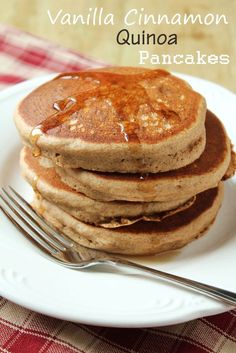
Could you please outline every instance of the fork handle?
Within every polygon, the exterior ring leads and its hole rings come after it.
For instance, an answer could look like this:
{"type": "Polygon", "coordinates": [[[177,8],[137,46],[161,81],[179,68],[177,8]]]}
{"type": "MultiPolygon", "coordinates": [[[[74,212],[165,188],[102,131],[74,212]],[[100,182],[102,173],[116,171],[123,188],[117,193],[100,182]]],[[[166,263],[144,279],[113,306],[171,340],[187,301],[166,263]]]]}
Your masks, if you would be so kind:
{"type": "Polygon", "coordinates": [[[156,276],[154,277],[162,278],[170,282],[174,282],[181,286],[189,288],[197,292],[202,293],[208,296],[218,300],[232,306],[236,306],[236,293],[229,291],[213,286],[189,279],[175,275],[158,270],[151,268],[129,261],[121,259],[113,259],[99,260],[100,263],[108,263],[114,266],[123,266],[136,269],[141,271],[156,276]]]}

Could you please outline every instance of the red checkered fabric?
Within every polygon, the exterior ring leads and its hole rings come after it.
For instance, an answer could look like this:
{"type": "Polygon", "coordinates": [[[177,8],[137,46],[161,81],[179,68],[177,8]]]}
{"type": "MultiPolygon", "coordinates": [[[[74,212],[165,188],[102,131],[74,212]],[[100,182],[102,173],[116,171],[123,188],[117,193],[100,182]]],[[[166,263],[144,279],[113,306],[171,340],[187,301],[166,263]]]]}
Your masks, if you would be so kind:
{"type": "MultiPolygon", "coordinates": [[[[222,314],[196,320],[186,323],[168,327],[144,329],[123,329],[98,327],[82,325],[51,318],[31,311],[0,297],[0,352],[23,353],[72,353],[76,352],[87,353],[187,353],[236,353],[236,310],[222,314]]],[[[0,24],[0,88],[6,87],[26,79],[53,72],[79,70],[83,68],[101,66],[100,62],[63,48],[18,30],[0,24]]]]}
{"type": "Polygon", "coordinates": [[[104,65],[104,63],[98,61],[84,56],[84,55],[76,53],[70,50],[66,50],[61,47],[21,31],[0,24],[0,89],[27,79],[54,72],[73,71],[79,70],[90,67],[96,67],[104,65]]]}

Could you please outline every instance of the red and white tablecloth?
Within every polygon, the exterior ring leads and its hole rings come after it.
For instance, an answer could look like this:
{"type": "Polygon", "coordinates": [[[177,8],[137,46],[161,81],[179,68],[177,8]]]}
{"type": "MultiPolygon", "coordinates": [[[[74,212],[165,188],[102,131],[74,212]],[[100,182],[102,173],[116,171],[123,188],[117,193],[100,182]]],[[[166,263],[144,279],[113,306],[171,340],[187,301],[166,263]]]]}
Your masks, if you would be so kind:
{"type": "MultiPolygon", "coordinates": [[[[98,327],[77,324],[48,317],[28,310],[0,297],[0,352],[23,353],[72,353],[76,352],[87,353],[134,353],[138,352],[143,353],[236,353],[236,310],[222,314],[196,320],[186,323],[167,327],[143,329],[125,329],[98,327]]],[[[102,66],[101,62],[35,37],[19,30],[0,25],[0,90],[24,80],[53,72],[71,71],[91,67],[102,66]]]]}

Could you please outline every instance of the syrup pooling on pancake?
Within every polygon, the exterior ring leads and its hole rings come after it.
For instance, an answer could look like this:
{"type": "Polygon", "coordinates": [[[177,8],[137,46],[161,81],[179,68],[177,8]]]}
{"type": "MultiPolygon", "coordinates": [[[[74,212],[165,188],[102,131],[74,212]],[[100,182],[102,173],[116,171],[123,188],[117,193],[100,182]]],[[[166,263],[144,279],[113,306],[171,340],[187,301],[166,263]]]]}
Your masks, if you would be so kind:
{"type": "Polygon", "coordinates": [[[153,128],[160,134],[167,133],[182,120],[179,114],[172,110],[160,99],[156,101],[152,100],[147,93],[144,85],[145,81],[152,79],[162,79],[170,75],[165,70],[151,70],[146,72],[138,74],[120,74],[108,72],[100,72],[96,71],[76,73],[64,74],[59,75],[55,80],[65,79],[91,81],[96,87],[64,99],[54,102],[53,107],[57,112],[45,119],[32,130],[30,138],[31,142],[34,147],[34,156],[40,156],[40,150],[37,144],[39,137],[50,130],[62,125],[73,119],[78,119],[79,112],[86,108],[86,104],[91,100],[105,101],[110,109],[114,109],[121,134],[125,142],[141,142],[140,133],[144,129],[153,128]]]}

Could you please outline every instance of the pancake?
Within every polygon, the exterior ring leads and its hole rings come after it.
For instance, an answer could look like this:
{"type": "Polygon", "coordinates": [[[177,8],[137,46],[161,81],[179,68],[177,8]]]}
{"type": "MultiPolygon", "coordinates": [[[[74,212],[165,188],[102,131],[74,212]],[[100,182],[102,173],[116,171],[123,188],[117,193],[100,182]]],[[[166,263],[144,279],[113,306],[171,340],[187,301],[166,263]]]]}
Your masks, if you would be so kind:
{"type": "Polygon", "coordinates": [[[113,253],[135,255],[149,255],[180,248],[202,235],[214,221],[221,204],[223,197],[223,183],[219,183],[219,187],[208,190],[198,195],[195,202],[191,207],[160,222],[149,222],[141,221],[129,226],[113,229],[106,229],[86,224],[76,219],[65,212],[56,205],[45,200],[35,199],[33,206],[49,223],[81,245],[94,249],[101,250],[113,253]]]}
{"type": "Polygon", "coordinates": [[[31,146],[35,155],[42,155],[50,158],[58,165],[64,168],[80,168],[99,171],[112,172],[136,173],[161,172],[176,169],[191,163],[199,157],[205,148],[205,120],[206,106],[205,99],[191,88],[187,83],[163,70],[154,70],[128,67],[124,68],[115,67],[72,73],[62,74],[36,89],[20,102],[15,113],[15,123],[25,144],[31,146]]]}
{"type": "MultiPolygon", "coordinates": [[[[187,199],[167,202],[151,202],[147,203],[118,201],[110,202],[102,202],[94,200],[81,193],[75,191],[61,181],[59,177],[56,173],[53,167],[47,168],[41,166],[38,159],[32,156],[32,153],[28,147],[24,147],[21,152],[20,162],[22,172],[27,181],[31,184],[36,193],[42,195],[43,198],[58,205],[62,209],[76,218],[85,222],[95,224],[106,224],[106,227],[112,227],[119,226],[119,224],[134,222],[136,218],[147,216],[153,216],[158,213],[172,210],[172,212],[177,212],[183,208],[189,207],[189,203],[187,199]]],[[[161,217],[169,215],[167,213],[161,217]]]]}
{"type": "Polygon", "coordinates": [[[233,149],[233,145],[231,145],[231,158],[230,163],[226,172],[223,177],[223,180],[225,180],[229,179],[234,176],[236,169],[236,154],[233,149]]]}
{"type": "Polygon", "coordinates": [[[231,159],[231,148],[229,139],[223,125],[215,115],[207,110],[206,121],[206,147],[203,153],[198,160],[187,166],[173,171],[146,175],[135,174],[109,173],[92,172],[80,169],[63,169],[57,166],[56,170],[63,182],[71,186],[72,188],[82,192],[90,197],[105,201],[119,200],[138,201],[160,201],[164,202],[187,198],[210,188],[216,187],[226,172],[229,166],[231,176],[235,168],[233,151],[231,159]]]}

